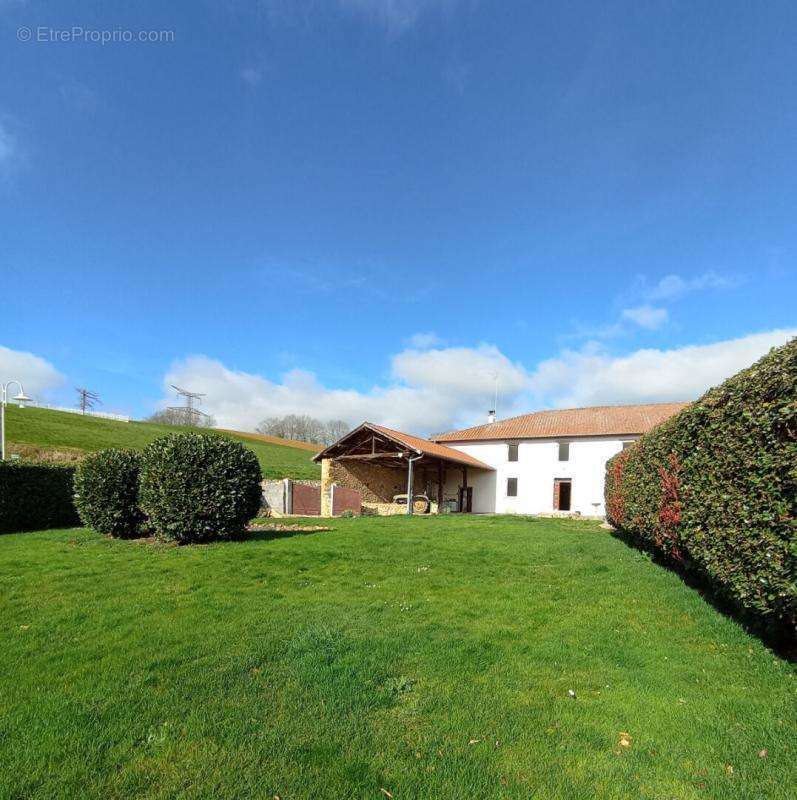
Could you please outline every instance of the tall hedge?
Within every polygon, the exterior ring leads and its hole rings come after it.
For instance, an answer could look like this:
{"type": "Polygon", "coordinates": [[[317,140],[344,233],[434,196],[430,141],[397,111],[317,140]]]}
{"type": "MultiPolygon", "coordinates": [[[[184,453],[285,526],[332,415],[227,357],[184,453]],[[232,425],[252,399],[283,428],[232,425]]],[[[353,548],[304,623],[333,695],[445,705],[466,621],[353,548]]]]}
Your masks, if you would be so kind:
{"type": "Polygon", "coordinates": [[[708,392],[702,398],[649,433],[608,462],[605,489],[607,519],[639,545],[688,570],[695,571],[721,597],[764,626],[793,634],[797,620],[797,595],[794,588],[797,555],[797,338],[708,392]]]}
{"type": "Polygon", "coordinates": [[[73,501],[73,467],[0,461],[0,533],[51,528],[77,526],[80,522],[73,501]]]}
{"type": "Polygon", "coordinates": [[[147,517],[148,523],[160,537],[185,543],[227,538],[242,533],[247,522],[259,512],[261,498],[261,470],[256,455],[240,443],[220,436],[196,434],[172,434],[154,441],[143,452],[140,476],[140,505],[147,517]]]}

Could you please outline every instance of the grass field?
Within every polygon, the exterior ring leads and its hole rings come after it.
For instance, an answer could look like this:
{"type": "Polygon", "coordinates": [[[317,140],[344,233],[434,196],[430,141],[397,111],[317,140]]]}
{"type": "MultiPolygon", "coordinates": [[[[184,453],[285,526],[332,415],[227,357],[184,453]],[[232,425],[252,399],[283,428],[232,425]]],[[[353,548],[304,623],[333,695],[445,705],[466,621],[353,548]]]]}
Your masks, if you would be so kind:
{"type": "Polygon", "coordinates": [[[495,517],[455,518],[334,519],[332,532],[251,535],[246,541],[184,548],[106,539],[85,529],[0,536],[0,798],[356,798],[397,799],[563,798],[794,799],[797,782],[795,681],[793,670],[669,573],[588,522],[495,517]]]}
{"type": "MultiPolygon", "coordinates": [[[[6,439],[12,446],[11,451],[28,446],[53,450],[93,451],[113,447],[141,449],[159,436],[191,429],[140,422],[121,422],[63,412],[34,408],[20,409],[14,405],[6,408],[6,439]]],[[[258,455],[264,477],[277,478],[320,479],[320,466],[311,462],[312,455],[305,446],[281,445],[260,437],[226,431],[216,434],[239,440],[258,455]]]]}

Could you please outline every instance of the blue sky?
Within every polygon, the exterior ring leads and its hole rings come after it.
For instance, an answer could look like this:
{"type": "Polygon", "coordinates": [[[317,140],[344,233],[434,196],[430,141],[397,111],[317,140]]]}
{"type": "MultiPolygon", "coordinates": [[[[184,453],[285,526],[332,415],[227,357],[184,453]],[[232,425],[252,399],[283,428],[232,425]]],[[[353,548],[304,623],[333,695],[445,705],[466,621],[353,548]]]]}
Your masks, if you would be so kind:
{"type": "Polygon", "coordinates": [[[75,384],[98,390],[107,408],[143,416],[166,401],[172,379],[208,393],[207,407],[225,424],[251,428],[263,416],[294,411],[360,422],[364,417],[421,432],[482,420],[498,380],[500,416],[550,406],[689,399],[795,334],[797,289],[797,7],[792,3],[538,3],[474,0],[295,0],[114,4],[0,0],[0,267],[5,300],[0,328],[0,375],[24,378],[40,399],[71,404],[75,384]],[[169,31],[163,42],[94,42],[102,31],[169,31]]]}

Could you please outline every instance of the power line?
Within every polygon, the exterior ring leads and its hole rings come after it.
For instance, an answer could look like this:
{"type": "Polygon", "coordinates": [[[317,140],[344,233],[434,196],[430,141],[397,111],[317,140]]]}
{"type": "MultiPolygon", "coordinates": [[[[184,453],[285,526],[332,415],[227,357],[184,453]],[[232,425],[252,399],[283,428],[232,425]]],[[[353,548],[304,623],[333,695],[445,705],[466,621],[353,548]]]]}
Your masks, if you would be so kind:
{"type": "Polygon", "coordinates": [[[209,419],[209,416],[195,407],[195,403],[201,403],[202,398],[207,394],[188,391],[175,385],[171,385],[178,395],[185,398],[185,405],[181,406],[169,407],[169,410],[176,412],[180,420],[179,424],[191,426],[199,427],[204,419],[209,419]]]}
{"type": "Polygon", "coordinates": [[[87,410],[91,410],[97,404],[102,404],[98,393],[97,393],[82,387],[76,387],[76,391],[78,395],[78,407],[83,415],[87,410]]]}

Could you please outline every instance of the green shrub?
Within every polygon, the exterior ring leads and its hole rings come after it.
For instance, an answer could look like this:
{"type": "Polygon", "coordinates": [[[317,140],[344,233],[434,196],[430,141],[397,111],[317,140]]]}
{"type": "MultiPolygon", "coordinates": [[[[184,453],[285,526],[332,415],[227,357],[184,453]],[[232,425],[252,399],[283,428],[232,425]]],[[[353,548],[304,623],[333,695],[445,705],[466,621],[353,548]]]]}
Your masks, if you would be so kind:
{"type": "Polygon", "coordinates": [[[694,572],[719,595],[753,620],[773,629],[794,631],[797,613],[794,579],[797,549],[797,338],[712,390],[608,462],[605,489],[607,518],[636,544],[659,554],[667,560],[694,572]]]}
{"type": "Polygon", "coordinates": [[[141,455],[134,451],[115,449],[108,449],[87,456],[78,466],[75,476],[75,505],[84,525],[94,528],[98,532],[118,537],[132,537],[138,535],[143,518],[138,503],[138,487],[141,455]]]}
{"type": "Polygon", "coordinates": [[[182,542],[201,542],[230,537],[242,533],[247,522],[259,513],[261,498],[261,471],[256,455],[238,442],[215,435],[187,434],[173,434],[156,440],[143,451],[140,483],[140,505],[158,536],[182,542]]]}
{"type": "Polygon", "coordinates": [[[73,503],[73,487],[74,467],[20,463],[0,461],[0,533],[79,525],[79,519],[73,503]]]}

